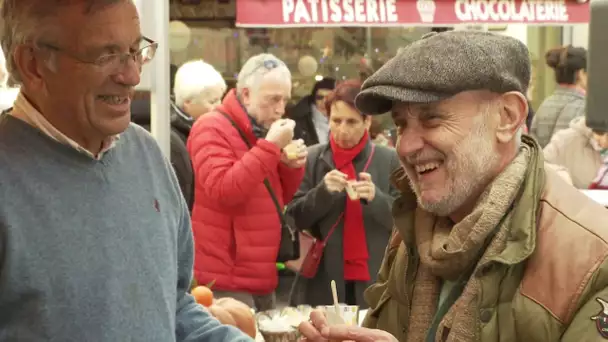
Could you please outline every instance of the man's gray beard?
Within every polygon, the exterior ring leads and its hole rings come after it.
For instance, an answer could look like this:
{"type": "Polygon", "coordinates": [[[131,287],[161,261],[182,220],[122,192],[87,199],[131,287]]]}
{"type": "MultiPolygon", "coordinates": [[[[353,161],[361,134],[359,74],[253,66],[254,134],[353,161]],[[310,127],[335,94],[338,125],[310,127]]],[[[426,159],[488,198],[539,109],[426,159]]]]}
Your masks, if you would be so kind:
{"type": "Polygon", "coordinates": [[[422,202],[418,193],[416,193],[418,205],[423,209],[428,212],[441,217],[447,217],[463,206],[472,196],[476,196],[482,193],[484,187],[488,182],[489,175],[480,174],[465,180],[458,180],[450,184],[450,189],[446,192],[450,195],[445,196],[441,201],[430,203],[426,202],[422,202]]]}
{"type": "Polygon", "coordinates": [[[480,124],[468,136],[446,159],[444,166],[449,178],[450,176],[448,187],[444,196],[439,202],[430,203],[421,201],[420,193],[414,186],[410,178],[410,184],[416,194],[418,203],[420,207],[428,212],[442,217],[446,217],[453,213],[461,207],[474,196],[479,196],[491,180],[491,176],[492,170],[495,170],[500,160],[499,156],[492,146],[489,134],[484,124],[480,124]],[[458,163],[461,165],[454,165],[458,163]]]}

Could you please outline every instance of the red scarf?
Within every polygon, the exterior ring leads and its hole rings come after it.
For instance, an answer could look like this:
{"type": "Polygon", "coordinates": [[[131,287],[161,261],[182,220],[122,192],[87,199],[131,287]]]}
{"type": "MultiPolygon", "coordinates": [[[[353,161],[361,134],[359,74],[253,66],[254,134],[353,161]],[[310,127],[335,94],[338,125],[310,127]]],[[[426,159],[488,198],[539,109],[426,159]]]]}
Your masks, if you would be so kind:
{"type": "MultiPolygon", "coordinates": [[[[347,197],[344,215],[343,242],[344,272],[344,280],[349,281],[370,281],[370,276],[368,266],[368,254],[364,223],[363,211],[361,203],[358,199],[354,201],[347,197]]],[[[351,149],[344,149],[338,146],[330,133],[330,146],[333,153],[333,159],[337,170],[346,174],[348,180],[354,180],[358,179],[356,171],[352,161],[357,156],[363,151],[369,140],[367,130],[359,143],[351,149]]]]}

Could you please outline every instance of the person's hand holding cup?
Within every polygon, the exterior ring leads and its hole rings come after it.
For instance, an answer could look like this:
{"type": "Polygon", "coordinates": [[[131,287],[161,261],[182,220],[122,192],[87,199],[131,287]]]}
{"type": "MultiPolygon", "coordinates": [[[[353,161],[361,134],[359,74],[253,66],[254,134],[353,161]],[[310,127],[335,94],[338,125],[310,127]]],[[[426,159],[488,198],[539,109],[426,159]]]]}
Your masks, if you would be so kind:
{"type": "Polygon", "coordinates": [[[324,185],[327,190],[331,193],[338,193],[344,191],[348,183],[347,179],[347,175],[335,169],[326,174],[323,179],[324,185]]]}
{"type": "Polygon", "coordinates": [[[359,173],[359,180],[349,183],[350,186],[356,195],[355,198],[350,199],[361,199],[366,200],[370,203],[375,197],[375,186],[369,173],[361,172],[363,173],[359,173]]]}
{"type": "Polygon", "coordinates": [[[331,324],[322,310],[316,310],[311,313],[309,321],[302,322],[298,328],[303,337],[303,341],[314,342],[341,341],[368,342],[397,342],[398,340],[390,334],[381,330],[364,328],[357,326],[342,324],[331,324]]]}
{"type": "Polygon", "coordinates": [[[281,119],[276,121],[271,125],[269,130],[265,138],[268,141],[276,145],[281,150],[286,146],[291,143],[294,136],[295,121],[288,119],[281,119]]]}
{"type": "Polygon", "coordinates": [[[292,168],[299,168],[305,165],[308,152],[306,145],[302,139],[293,140],[293,141],[283,148],[282,153],[281,161],[285,164],[292,168]]]}

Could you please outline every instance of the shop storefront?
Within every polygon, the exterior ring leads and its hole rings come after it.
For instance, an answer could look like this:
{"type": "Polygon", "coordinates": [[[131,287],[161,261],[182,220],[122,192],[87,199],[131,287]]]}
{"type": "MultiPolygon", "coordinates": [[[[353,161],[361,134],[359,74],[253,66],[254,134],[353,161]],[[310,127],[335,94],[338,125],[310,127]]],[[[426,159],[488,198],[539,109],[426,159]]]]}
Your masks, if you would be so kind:
{"type": "Polygon", "coordinates": [[[531,96],[536,104],[552,90],[551,76],[544,64],[544,52],[551,47],[562,44],[562,29],[563,25],[584,24],[589,21],[589,3],[584,0],[413,0],[409,1],[385,0],[191,0],[177,0],[171,3],[171,61],[178,66],[189,59],[202,58],[220,70],[231,84],[246,58],[261,52],[270,52],[282,59],[289,65],[294,75],[294,100],[309,92],[316,77],[329,76],[342,79],[366,76],[396,54],[399,49],[432,30],[470,28],[494,31],[512,35],[514,31],[520,31],[516,35],[526,43],[530,49],[535,70],[534,79],[540,84],[534,85],[531,96]]]}
{"type": "MultiPolygon", "coordinates": [[[[430,31],[431,27],[330,27],[318,25],[314,27],[240,27],[235,12],[216,2],[215,12],[198,10],[202,5],[197,6],[171,5],[173,22],[171,58],[173,64],[179,65],[190,59],[202,58],[220,70],[229,83],[234,83],[236,74],[242,65],[250,56],[263,52],[272,53],[284,60],[293,72],[294,80],[294,99],[306,95],[311,89],[316,77],[323,76],[330,76],[340,79],[364,77],[372,72],[397,53],[399,48],[408,44],[430,31]],[[175,43],[174,41],[183,41],[187,35],[188,43],[175,43]]],[[[234,10],[241,5],[237,2],[234,10]]]]}
{"type": "Polygon", "coordinates": [[[540,0],[527,1],[523,0],[414,0],[408,1],[386,0],[324,0],[319,1],[293,0],[272,1],[268,0],[248,0],[237,2],[237,22],[239,26],[259,27],[264,26],[278,27],[311,25],[334,26],[356,25],[360,26],[437,25],[446,25],[496,23],[504,24],[511,23],[549,24],[567,24],[589,22],[588,1],[540,0]]]}

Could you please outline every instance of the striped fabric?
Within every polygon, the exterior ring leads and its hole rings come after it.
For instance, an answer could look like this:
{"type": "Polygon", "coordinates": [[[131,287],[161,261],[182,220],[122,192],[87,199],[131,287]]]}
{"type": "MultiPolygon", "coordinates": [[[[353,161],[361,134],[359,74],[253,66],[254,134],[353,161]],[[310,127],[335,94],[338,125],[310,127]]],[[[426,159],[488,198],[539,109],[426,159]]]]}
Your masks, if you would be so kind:
{"type": "Polygon", "coordinates": [[[559,86],[554,93],[543,102],[534,116],[530,130],[530,134],[536,138],[539,143],[543,148],[550,142],[551,138],[557,131],[568,128],[571,121],[575,118],[580,116],[584,116],[585,112],[585,96],[579,91],[570,87],[559,86]]]}

